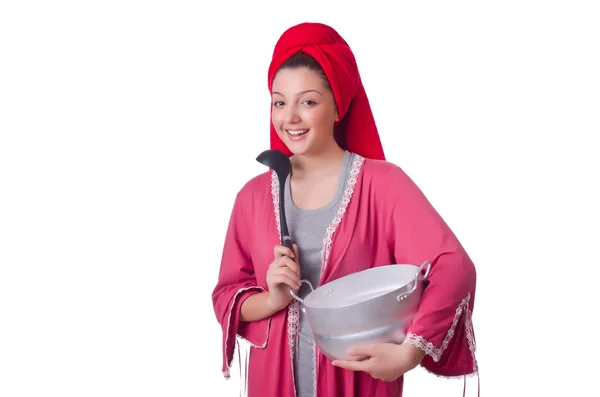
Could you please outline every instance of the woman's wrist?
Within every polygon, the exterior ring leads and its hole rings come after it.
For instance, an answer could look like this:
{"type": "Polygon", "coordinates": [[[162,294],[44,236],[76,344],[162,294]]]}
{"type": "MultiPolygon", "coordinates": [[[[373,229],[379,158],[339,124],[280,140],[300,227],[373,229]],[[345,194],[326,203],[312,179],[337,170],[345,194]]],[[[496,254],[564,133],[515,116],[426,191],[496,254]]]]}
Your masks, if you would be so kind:
{"type": "Polygon", "coordinates": [[[245,322],[258,321],[262,320],[271,316],[279,310],[273,305],[268,290],[248,296],[242,304],[241,309],[240,319],[245,322]]]}
{"type": "Polygon", "coordinates": [[[421,364],[421,363],[425,357],[426,354],[424,350],[423,350],[419,347],[411,343],[405,343],[401,345],[409,352],[410,360],[414,368],[421,364]]]}

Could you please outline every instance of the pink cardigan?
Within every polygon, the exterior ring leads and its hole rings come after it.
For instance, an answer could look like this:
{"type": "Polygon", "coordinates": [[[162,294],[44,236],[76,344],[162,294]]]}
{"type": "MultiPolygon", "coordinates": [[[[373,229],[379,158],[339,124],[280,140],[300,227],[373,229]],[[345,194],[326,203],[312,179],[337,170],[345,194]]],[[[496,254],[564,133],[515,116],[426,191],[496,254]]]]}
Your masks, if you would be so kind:
{"type": "MultiPolygon", "coordinates": [[[[405,342],[417,345],[427,353],[421,364],[427,371],[440,376],[453,377],[477,373],[475,342],[472,319],[476,281],[476,271],[474,265],[454,234],[412,180],[397,166],[387,161],[367,159],[356,156],[341,208],[327,231],[323,246],[322,284],[351,273],[375,266],[397,263],[421,265],[426,259],[432,262],[431,269],[418,313],[414,319],[405,342]]],[[[293,357],[295,338],[297,332],[299,305],[294,299],[287,308],[262,321],[243,323],[238,320],[241,303],[252,294],[266,290],[266,271],[273,258],[273,247],[280,243],[278,195],[279,185],[275,173],[271,170],[251,179],[237,194],[225,241],[219,277],[212,296],[217,319],[223,329],[223,373],[228,378],[237,336],[251,343],[248,373],[248,397],[294,397],[293,357]]],[[[362,372],[354,372],[336,367],[316,348],[314,396],[375,397],[402,396],[403,376],[392,382],[379,381],[362,372]]]]}

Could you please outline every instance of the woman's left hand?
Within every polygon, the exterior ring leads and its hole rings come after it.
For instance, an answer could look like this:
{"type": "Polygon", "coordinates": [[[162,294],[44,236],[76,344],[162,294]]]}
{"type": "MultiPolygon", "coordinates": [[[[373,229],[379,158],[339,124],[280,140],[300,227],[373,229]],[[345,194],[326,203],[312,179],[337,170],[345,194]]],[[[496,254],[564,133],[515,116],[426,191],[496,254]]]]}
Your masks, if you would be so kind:
{"type": "Polygon", "coordinates": [[[369,373],[373,378],[385,381],[392,381],[418,366],[424,358],[425,354],[419,347],[411,344],[400,344],[382,343],[362,346],[351,349],[348,353],[352,356],[368,356],[368,358],[361,361],[343,360],[333,360],[332,365],[354,371],[363,371],[369,373]]]}

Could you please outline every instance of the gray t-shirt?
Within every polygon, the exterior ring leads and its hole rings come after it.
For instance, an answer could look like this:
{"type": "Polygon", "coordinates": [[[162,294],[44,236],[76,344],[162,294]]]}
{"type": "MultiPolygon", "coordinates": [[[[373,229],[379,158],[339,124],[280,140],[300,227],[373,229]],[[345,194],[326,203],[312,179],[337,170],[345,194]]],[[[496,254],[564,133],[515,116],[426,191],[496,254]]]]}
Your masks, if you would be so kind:
{"type": "MultiPolygon", "coordinates": [[[[354,157],[353,153],[346,151],[343,157],[341,170],[337,190],[333,199],[325,206],[319,209],[309,210],[298,209],[291,200],[290,191],[290,179],[286,179],[284,197],[286,218],[291,239],[298,245],[301,271],[301,278],[309,280],[314,288],[318,286],[321,273],[323,243],[327,229],[336,215],[341,204],[354,157]]],[[[312,397],[314,393],[314,341],[310,327],[303,313],[300,309],[299,314],[298,336],[294,358],[297,381],[298,397],[312,397]]],[[[304,283],[299,292],[300,298],[305,296],[310,292],[310,288],[304,283]]]]}

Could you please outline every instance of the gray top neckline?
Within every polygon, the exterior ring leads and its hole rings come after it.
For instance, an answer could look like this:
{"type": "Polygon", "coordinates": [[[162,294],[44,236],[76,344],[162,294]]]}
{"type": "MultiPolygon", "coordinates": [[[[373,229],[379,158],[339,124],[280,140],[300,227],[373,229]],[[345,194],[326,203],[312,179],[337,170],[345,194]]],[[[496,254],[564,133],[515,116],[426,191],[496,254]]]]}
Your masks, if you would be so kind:
{"type": "Polygon", "coordinates": [[[301,213],[304,215],[314,215],[322,213],[329,210],[339,203],[342,197],[345,188],[347,176],[347,171],[350,166],[351,152],[345,150],[342,160],[336,193],[330,202],[324,206],[316,209],[302,209],[296,206],[291,197],[291,190],[290,183],[291,173],[287,178],[285,184],[286,193],[285,198],[285,206],[292,210],[301,213]]]}

